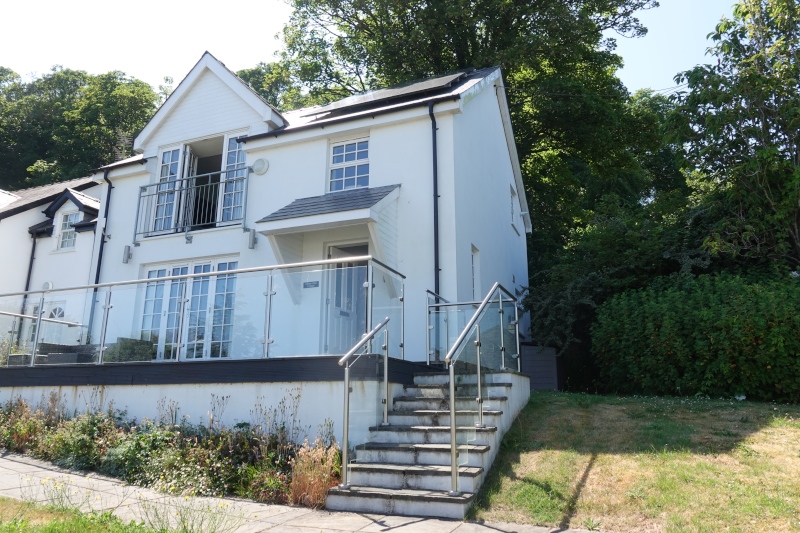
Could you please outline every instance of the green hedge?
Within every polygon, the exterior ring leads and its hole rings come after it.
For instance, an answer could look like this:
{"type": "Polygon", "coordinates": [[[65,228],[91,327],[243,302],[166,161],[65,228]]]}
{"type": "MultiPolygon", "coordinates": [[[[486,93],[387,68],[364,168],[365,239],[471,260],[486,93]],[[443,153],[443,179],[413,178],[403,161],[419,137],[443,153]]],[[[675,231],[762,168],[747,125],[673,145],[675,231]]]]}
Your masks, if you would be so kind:
{"type": "Polygon", "coordinates": [[[599,308],[597,319],[592,328],[592,348],[600,369],[603,388],[616,392],[667,395],[694,395],[699,393],[727,397],[743,394],[752,399],[799,402],[800,398],[800,283],[787,276],[786,280],[754,281],[728,275],[720,275],[680,280],[660,287],[625,292],[610,299],[599,308]]]}

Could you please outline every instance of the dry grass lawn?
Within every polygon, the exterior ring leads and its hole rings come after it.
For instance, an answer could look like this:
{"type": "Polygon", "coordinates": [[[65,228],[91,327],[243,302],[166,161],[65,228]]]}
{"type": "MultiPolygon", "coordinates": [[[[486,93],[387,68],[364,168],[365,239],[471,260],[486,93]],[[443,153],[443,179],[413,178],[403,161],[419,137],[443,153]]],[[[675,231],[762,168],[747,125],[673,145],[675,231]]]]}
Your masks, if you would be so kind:
{"type": "Polygon", "coordinates": [[[558,393],[535,393],[509,433],[473,511],[473,519],[626,532],[800,531],[800,407],[729,400],[662,398],[625,398],[558,393]]]}

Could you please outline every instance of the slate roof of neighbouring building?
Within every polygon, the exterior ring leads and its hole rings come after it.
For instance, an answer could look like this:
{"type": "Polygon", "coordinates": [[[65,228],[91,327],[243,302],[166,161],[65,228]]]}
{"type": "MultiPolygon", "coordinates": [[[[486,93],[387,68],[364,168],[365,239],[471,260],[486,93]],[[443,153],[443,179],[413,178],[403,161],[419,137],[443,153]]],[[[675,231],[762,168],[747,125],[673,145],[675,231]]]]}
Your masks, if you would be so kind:
{"type": "Polygon", "coordinates": [[[89,177],[85,177],[31,188],[12,191],[12,194],[16,195],[18,199],[8,204],[0,209],[0,220],[35,207],[47,204],[53,201],[67,189],[70,188],[74,191],[83,191],[98,184],[89,177]]]}
{"type": "Polygon", "coordinates": [[[390,185],[381,187],[367,188],[362,188],[333,192],[318,196],[298,199],[256,222],[266,222],[354,210],[370,208],[381,200],[401,185],[390,185]]]}

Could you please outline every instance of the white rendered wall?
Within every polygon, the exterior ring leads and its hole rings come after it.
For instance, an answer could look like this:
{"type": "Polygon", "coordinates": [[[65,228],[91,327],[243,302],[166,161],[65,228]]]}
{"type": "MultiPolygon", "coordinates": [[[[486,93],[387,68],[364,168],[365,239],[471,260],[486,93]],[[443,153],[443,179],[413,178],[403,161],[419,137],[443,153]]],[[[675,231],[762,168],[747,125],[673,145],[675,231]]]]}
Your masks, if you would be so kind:
{"type": "Polygon", "coordinates": [[[27,275],[32,243],[32,239],[28,231],[29,227],[46,219],[38,207],[0,220],[0,250],[2,250],[2,276],[0,276],[0,294],[24,291],[27,275]]]}
{"type": "MultiPolygon", "coordinates": [[[[263,176],[249,175],[245,228],[259,228],[255,222],[299,198],[324,194],[327,188],[330,144],[365,137],[370,139],[370,187],[401,184],[398,197],[389,216],[395,220],[396,234],[380,237],[393,248],[382,257],[405,276],[405,358],[424,361],[426,340],[426,289],[434,289],[433,214],[431,123],[425,106],[401,112],[256,140],[245,144],[247,165],[266,158],[270,169],[263,176]]],[[[470,251],[472,243],[482,252],[481,285],[486,289],[496,280],[510,288],[527,283],[524,234],[516,234],[510,224],[510,187],[514,182],[494,88],[489,86],[463,105],[463,114],[451,102],[436,105],[439,183],[440,293],[450,300],[471,299],[470,251]]],[[[278,263],[267,237],[261,234],[254,250],[247,249],[248,236],[240,226],[191,232],[190,245],[182,234],[139,239],[139,246],[132,246],[139,187],[154,182],[158,166],[155,157],[145,165],[125,167],[111,172],[114,188],[101,281],[143,278],[149,267],[184,260],[219,257],[234,257],[242,268],[278,263]],[[134,255],[128,264],[122,264],[123,248],[129,244],[134,255]]],[[[206,72],[150,140],[144,154],[157,155],[159,146],[178,145],[186,141],[259,127],[263,122],[238,97],[212,74],[206,72]],[[229,109],[230,113],[214,115],[200,127],[191,116],[204,115],[213,100],[215,109],[229,109]]],[[[302,256],[295,260],[311,261],[325,258],[328,245],[370,242],[370,254],[377,252],[364,223],[302,234],[302,256]]],[[[296,352],[313,351],[321,317],[294,306],[292,312],[303,314],[303,320],[289,320],[287,313],[276,318],[282,329],[297,337],[296,352]]],[[[302,292],[303,307],[323,298],[311,289],[302,292]]],[[[521,218],[516,228],[524,231],[521,218]]]]}
{"type": "MultiPolygon", "coordinates": [[[[320,426],[328,420],[333,421],[333,427],[338,443],[342,439],[343,401],[343,381],[307,382],[164,385],[137,385],[38,387],[0,387],[0,403],[20,397],[31,405],[46,404],[52,392],[61,397],[69,413],[82,413],[92,410],[104,410],[111,406],[126,411],[129,419],[157,419],[159,415],[159,403],[176,405],[178,418],[186,417],[189,423],[207,425],[212,411],[212,395],[217,398],[228,397],[227,404],[222,413],[217,412],[217,420],[229,428],[238,422],[259,423],[258,417],[254,412],[261,408],[273,410],[282,399],[289,403],[290,398],[299,393],[299,406],[296,419],[301,427],[300,438],[314,439],[320,426]]],[[[352,446],[366,441],[369,435],[368,428],[379,423],[382,410],[379,401],[382,395],[376,382],[353,380],[350,401],[350,442],[352,446]]],[[[390,398],[400,394],[403,386],[391,383],[390,398]]]]}
{"type": "Polygon", "coordinates": [[[518,197],[525,191],[517,191],[512,219],[512,201],[511,188],[516,188],[494,86],[490,86],[464,102],[464,112],[454,117],[455,141],[455,207],[456,235],[455,242],[458,270],[458,299],[464,301],[472,298],[471,254],[473,245],[480,251],[480,288],[483,295],[494,282],[499,282],[511,291],[528,285],[526,240],[518,197]]]}

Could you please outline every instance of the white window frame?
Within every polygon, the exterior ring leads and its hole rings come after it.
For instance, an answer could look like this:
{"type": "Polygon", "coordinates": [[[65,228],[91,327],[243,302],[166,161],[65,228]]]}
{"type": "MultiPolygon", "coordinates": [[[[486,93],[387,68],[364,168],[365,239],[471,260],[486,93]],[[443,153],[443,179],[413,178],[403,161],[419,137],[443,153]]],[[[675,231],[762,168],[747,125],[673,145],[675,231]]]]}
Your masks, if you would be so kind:
{"type": "Polygon", "coordinates": [[[516,206],[518,202],[517,193],[513,186],[510,186],[511,214],[511,225],[514,231],[520,236],[520,232],[517,228],[516,221],[517,214],[516,210],[516,206]]]}
{"type": "Polygon", "coordinates": [[[331,143],[329,150],[326,192],[336,192],[369,187],[369,147],[370,137],[361,137],[353,139],[331,143]],[[354,153],[354,159],[347,160],[347,154],[354,153]],[[363,166],[366,166],[366,173],[359,174],[363,166]],[[350,145],[354,146],[354,151],[346,152],[350,145]],[[366,152],[366,157],[359,159],[361,152],[366,152]],[[348,169],[353,169],[352,176],[347,176],[348,169]],[[353,185],[348,187],[347,184],[349,180],[353,180],[353,185]],[[361,149],[360,143],[366,143],[366,147],[361,149]],[[359,184],[360,180],[366,183],[359,184]],[[341,147],[341,153],[337,153],[341,147]],[[341,187],[337,186],[341,182],[341,187]]]}
{"type": "MultiPolygon", "coordinates": [[[[143,268],[144,280],[170,275],[203,273],[203,267],[209,267],[208,275],[196,278],[146,283],[155,293],[161,285],[160,298],[153,299],[153,308],[157,305],[161,316],[158,328],[153,327],[153,313],[145,313],[145,298],[141,302],[137,320],[140,324],[139,339],[152,340],[151,333],[156,333],[156,360],[233,360],[232,352],[233,340],[232,334],[233,322],[229,323],[225,320],[226,311],[231,311],[230,317],[235,317],[235,306],[218,308],[215,299],[219,287],[217,281],[223,282],[226,292],[229,284],[235,286],[236,276],[225,272],[239,267],[240,258],[236,256],[222,256],[208,259],[201,259],[171,264],[153,264],[143,268]],[[207,303],[206,309],[197,306],[198,298],[206,297],[207,303]],[[206,283],[206,289],[202,294],[195,291],[202,283],[206,283]],[[222,323],[216,322],[215,311],[221,311],[222,323]],[[189,330],[193,327],[197,330],[194,338],[190,338],[189,330]],[[192,318],[202,320],[192,326],[192,318]],[[217,270],[222,264],[226,265],[224,270],[217,270]],[[174,333],[180,333],[180,338],[174,337],[174,333]],[[171,314],[173,322],[171,326],[169,322],[171,314]],[[215,339],[217,333],[224,336],[215,339]],[[225,328],[230,328],[226,337],[225,328]],[[237,264],[234,268],[230,267],[231,263],[237,264]]],[[[146,288],[142,295],[146,298],[147,292],[146,288]]]]}
{"type": "Polygon", "coordinates": [[[80,221],[80,211],[70,211],[61,213],[61,220],[59,224],[58,249],[74,249],[76,245],[77,234],[74,228],[74,224],[80,221]],[[65,241],[72,243],[68,245],[65,245],[65,241]]]}
{"type": "Polygon", "coordinates": [[[219,197],[217,201],[217,226],[236,225],[244,223],[247,182],[249,172],[246,162],[246,153],[244,149],[244,143],[239,143],[236,152],[229,149],[231,141],[235,141],[242,133],[225,134],[224,140],[221,167],[221,175],[219,193],[219,197]],[[230,153],[236,153],[235,162],[229,162],[230,153]],[[226,203],[230,198],[230,202],[227,206],[226,203]]]}

